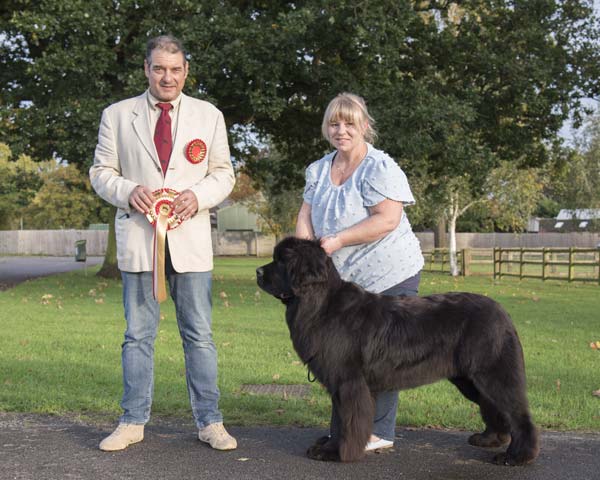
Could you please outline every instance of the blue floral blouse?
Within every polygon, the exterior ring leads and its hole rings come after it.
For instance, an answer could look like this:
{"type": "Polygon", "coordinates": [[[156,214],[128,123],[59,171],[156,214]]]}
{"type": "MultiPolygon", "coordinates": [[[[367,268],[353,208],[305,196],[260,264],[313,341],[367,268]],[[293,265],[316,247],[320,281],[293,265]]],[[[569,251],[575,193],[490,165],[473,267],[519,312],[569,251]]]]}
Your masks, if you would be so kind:
{"type": "MultiPolygon", "coordinates": [[[[319,238],[344,230],[366,219],[370,214],[368,208],[376,205],[387,198],[402,202],[404,206],[414,204],[415,200],[410,189],[406,176],[397,164],[385,153],[368,144],[368,151],[366,156],[350,177],[341,185],[337,186],[331,182],[331,165],[336,152],[332,152],[310,165],[306,170],[306,183],[303,196],[305,202],[311,205],[311,217],[315,236],[319,238]]],[[[374,242],[348,246],[336,251],[332,256],[335,265],[344,280],[353,281],[369,291],[379,293],[415,275],[422,269],[424,262],[418,239],[412,231],[409,221],[403,209],[402,218],[397,228],[384,237],[374,242]]]]}

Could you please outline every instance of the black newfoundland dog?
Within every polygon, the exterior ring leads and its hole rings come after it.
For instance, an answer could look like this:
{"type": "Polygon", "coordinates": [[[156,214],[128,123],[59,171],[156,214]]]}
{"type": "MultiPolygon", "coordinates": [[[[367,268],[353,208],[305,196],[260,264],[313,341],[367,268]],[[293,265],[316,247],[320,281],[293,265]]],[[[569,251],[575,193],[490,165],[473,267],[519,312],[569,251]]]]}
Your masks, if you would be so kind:
{"type": "Polygon", "coordinates": [[[484,447],[498,447],[509,443],[507,450],[494,458],[495,464],[520,465],[534,461],[539,451],[537,431],[531,420],[528,404],[522,348],[510,317],[498,303],[484,296],[468,293],[451,293],[417,297],[389,297],[370,293],[355,284],[341,280],[331,260],[316,241],[286,238],[275,247],[273,262],[257,269],[257,285],[286,304],[286,318],[295,350],[317,379],[326,387],[339,414],[339,431],[318,440],[306,453],[310,458],[328,461],[355,461],[361,458],[370,435],[374,413],[374,395],[383,391],[411,388],[445,379],[453,383],[465,397],[479,405],[486,430],[469,437],[469,444],[484,447]]]}

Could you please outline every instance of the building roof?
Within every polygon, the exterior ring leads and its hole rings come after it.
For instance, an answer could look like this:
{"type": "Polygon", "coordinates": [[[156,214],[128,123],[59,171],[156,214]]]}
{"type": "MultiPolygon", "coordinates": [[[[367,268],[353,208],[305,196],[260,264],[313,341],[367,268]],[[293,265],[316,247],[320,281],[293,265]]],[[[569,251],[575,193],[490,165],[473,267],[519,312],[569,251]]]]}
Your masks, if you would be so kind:
{"type": "Polygon", "coordinates": [[[556,220],[585,220],[600,219],[600,209],[576,209],[572,210],[568,209],[561,209],[556,217],[556,220]]]}

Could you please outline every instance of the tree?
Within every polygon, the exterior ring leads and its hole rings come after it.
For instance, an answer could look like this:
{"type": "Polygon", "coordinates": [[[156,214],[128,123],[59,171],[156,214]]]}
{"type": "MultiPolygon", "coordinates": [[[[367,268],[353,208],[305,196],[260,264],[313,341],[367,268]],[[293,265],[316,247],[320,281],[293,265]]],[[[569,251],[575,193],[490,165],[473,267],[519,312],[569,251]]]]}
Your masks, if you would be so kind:
{"type": "Polygon", "coordinates": [[[108,206],[92,192],[89,179],[85,176],[73,165],[61,165],[51,161],[45,164],[45,169],[41,172],[42,184],[29,204],[23,210],[23,214],[27,219],[27,228],[40,229],[62,229],[67,228],[84,229],[91,223],[97,223],[107,221],[108,206]]]}
{"type": "Polygon", "coordinates": [[[11,160],[12,154],[10,147],[4,143],[0,143],[0,229],[15,229],[24,225],[24,210],[33,199],[38,188],[42,185],[43,181],[40,174],[41,166],[26,155],[20,155],[15,161],[11,160]]]}
{"type": "Polygon", "coordinates": [[[258,215],[261,231],[273,235],[278,239],[294,231],[298,212],[302,201],[302,191],[297,189],[282,191],[278,189],[272,169],[277,170],[277,165],[281,162],[282,158],[273,148],[270,153],[266,149],[261,152],[262,159],[260,161],[263,169],[262,174],[251,179],[248,175],[242,172],[237,175],[236,185],[230,197],[233,201],[237,201],[247,206],[250,211],[258,215]],[[263,167],[268,166],[272,168],[267,169],[263,167]]]}
{"type": "Polygon", "coordinates": [[[563,147],[555,149],[553,160],[549,168],[551,180],[547,193],[561,208],[578,209],[600,208],[600,112],[596,112],[586,119],[583,131],[576,139],[574,147],[563,147]]]}

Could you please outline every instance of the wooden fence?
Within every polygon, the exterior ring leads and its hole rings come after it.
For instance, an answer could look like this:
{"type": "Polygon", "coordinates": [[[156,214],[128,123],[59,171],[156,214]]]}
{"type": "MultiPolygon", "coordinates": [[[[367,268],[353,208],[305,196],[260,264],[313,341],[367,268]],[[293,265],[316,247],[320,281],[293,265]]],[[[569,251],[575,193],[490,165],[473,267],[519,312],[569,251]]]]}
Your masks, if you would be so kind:
{"type": "Polygon", "coordinates": [[[600,283],[600,249],[570,248],[544,248],[538,249],[516,248],[494,248],[494,278],[500,278],[504,276],[511,276],[521,278],[536,278],[544,280],[565,280],[569,282],[578,281],[600,283]]]}
{"type": "MultiPolygon", "coordinates": [[[[457,251],[457,263],[460,274],[465,276],[478,275],[488,275],[498,279],[507,276],[522,278],[535,278],[543,280],[555,280],[593,282],[600,284],[600,248],[494,248],[492,249],[464,249],[457,251]]],[[[429,251],[424,251],[425,262],[424,271],[450,273],[450,258],[448,249],[434,249],[429,251]]]]}

